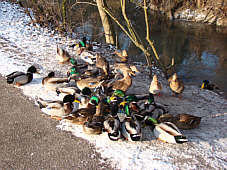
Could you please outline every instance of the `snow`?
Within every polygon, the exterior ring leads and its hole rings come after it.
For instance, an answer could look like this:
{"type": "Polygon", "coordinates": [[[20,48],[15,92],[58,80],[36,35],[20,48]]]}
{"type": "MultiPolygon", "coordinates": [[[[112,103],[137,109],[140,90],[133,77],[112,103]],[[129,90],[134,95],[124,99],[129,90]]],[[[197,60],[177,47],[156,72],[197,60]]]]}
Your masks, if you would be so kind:
{"type": "MultiPolygon", "coordinates": [[[[227,114],[227,101],[215,93],[207,90],[201,90],[194,86],[186,86],[181,100],[172,96],[165,80],[163,78],[162,83],[164,87],[163,92],[163,97],[155,97],[156,100],[166,106],[170,113],[176,114],[179,113],[187,113],[203,117],[200,128],[181,132],[188,137],[189,142],[184,144],[179,145],[163,143],[155,139],[150,129],[147,127],[143,129],[143,141],[139,142],[118,141],[114,142],[109,140],[106,133],[96,136],[91,136],[84,134],[81,126],[77,126],[63,121],[59,122],[58,129],[72,132],[75,136],[83,138],[87,140],[94,145],[96,149],[101,155],[103,159],[107,160],[114,168],[126,170],[155,169],[227,169],[227,128],[226,124],[227,114]]],[[[55,71],[59,75],[65,75],[70,66],[66,65],[59,65],[55,58],[56,48],[57,44],[63,47],[73,54],[73,51],[67,45],[71,44],[74,40],[54,33],[53,31],[38,26],[32,26],[29,24],[30,18],[24,14],[23,9],[14,4],[6,2],[0,2],[0,61],[0,73],[4,76],[16,70],[26,71],[29,66],[34,64],[40,69],[41,75],[34,74],[34,79],[30,84],[20,87],[25,95],[30,97],[34,101],[36,96],[46,99],[60,99],[54,92],[46,91],[41,85],[42,77],[46,76],[49,71],[55,71]]],[[[147,92],[150,80],[146,74],[138,74],[128,92],[138,92],[143,93],[147,92]]],[[[146,68],[140,65],[140,71],[146,73],[146,68]]]]}

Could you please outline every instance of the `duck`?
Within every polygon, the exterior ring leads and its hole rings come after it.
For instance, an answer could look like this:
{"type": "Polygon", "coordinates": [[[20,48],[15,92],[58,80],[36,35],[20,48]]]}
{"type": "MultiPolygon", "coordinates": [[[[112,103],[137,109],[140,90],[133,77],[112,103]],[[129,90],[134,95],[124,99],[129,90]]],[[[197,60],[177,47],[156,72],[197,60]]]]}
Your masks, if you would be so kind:
{"type": "Polygon", "coordinates": [[[108,134],[108,138],[113,141],[116,141],[120,139],[121,137],[120,123],[119,119],[115,116],[113,116],[109,114],[105,120],[103,124],[105,130],[108,134]]]}
{"type": "Polygon", "coordinates": [[[122,125],[122,134],[126,140],[133,141],[141,141],[142,139],[142,135],[141,126],[138,120],[131,114],[131,115],[126,117],[123,122],[122,125]]]}
{"type": "Polygon", "coordinates": [[[93,135],[98,135],[102,133],[103,127],[104,117],[102,113],[103,109],[103,105],[100,101],[96,108],[96,112],[90,120],[86,121],[83,125],[83,130],[86,134],[93,135]]]}
{"type": "Polygon", "coordinates": [[[175,95],[178,95],[182,93],[184,89],[184,85],[182,81],[179,80],[177,75],[175,72],[168,80],[170,88],[175,95]]]}
{"type": "Polygon", "coordinates": [[[130,88],[132,84],[132,80],[131,75],[127,70],[122,70],[123,78],[122,78],[119,80],[117,80],[113,82],[108,83],[107,87],[110,89],[115,90],[120,90],[124,92],[125,92],[130,88]]]}
{"type": "Polygon", "coordinates": [[[78,58],[84,61],[84,62],[92,65],[95,64],[96,60],[96,54],[94,52],[85,50],[81,52],[78,56],[78,58]]]}
{"type": "Polygon", "coordinates": [[[126,50],[121,50],[123,51],[115,51],[114,53],[116,56],[115,60],[116,58],[116,62],[126,63],[128,60],[128,55],[126,50]]]}
{"type": "Polygon", "coordinates": [[[109,69],[109,64],[106,59],[102,57],[102,56],[97,54],[96,57],[96,67],[102,69],[105,75],[108,75],[109,69]]]}
{"type": "Polygon", "coordinates": [[[75,99],[74,95],[66,95],[61,102],[61,100],[55,100],[57,101],[51,100],[45,100],[41,98],[36,98],[36,102],[37,102],[40,108],[41,109],[46,108],[47,114],[48,114],[54,119],[61,120],[64,116],[68,115],[72,112],[73,108],[73,103],[75,99]]]}
{"type": "Polygon", "coordinates": [[[13,84],[17,87],[19,87],[29,83],[33,80],[33,73],[35,73],[39,74],[39,73],[36,68],[35,66],[31,66],[27,69],[27,73],[26,73],[19,71],[12,72],[12,73],[7,75],[6,77],[7,79],[7,83],[9,84],[13,84]]]}
{"type": "Polygon", "coordinates": [[[85,108],[79,108],[78,110],[74,111],[69,115],[63,118],[67,122],[69,122],[73,124],[82,125],[89,120],[92,119],[93,116],[96,112],[96,106],[97,106],[99,101],[97,97],[96,96],[92,96],[89,102],[87,107],[85,108]]]}
{"type": "Polygon", "coordinates": [[[87,50],[89,51],[93,51],[93,45],[91,43],[87,43],[87,38],[85,37],[83,37],[82,40],[79,40],[79,43],[74,44],[69,47],[75,48],[73,49],[76,51],[77,55],[80,55],[82,51],[87,50]]]}
{"type": "Polygon", "coordinates": [[[200,124],[201,120],[201,117],[196,116],[188,114],[182,113],[183,114],[178,114],[174,116],[171,114],[165,114],[161,115],[158,119],[159,122],[166,122],[166,121],[174,123],[179,129],[187,130],[190,129],[198,128],[200,124]]]}
{"type": "Polygon", "coordinates": [[[97,88],[95,87],[102,85],[100,84],[104,83],[104,80],[102,80],[106,78],[103,76],[98,76],[96,77],[91,77],[83,79],[76,81],[76,83],[77,87],[81,90],[86,87],[90,88],[91,89],[97,88]]]}
{"type": "Polygon", "coordinates": [[[201,86],[201,89],[205,89],[213,91],[214,90],[219,90],[219,87],[216,85],[209,82],[209,80],[203,80],[203,82],[201,86]]]}
{"type": "Polygon", "coordinates": [[[57,47],[56,54],[56,58],[59,62],[59,64],[63,64],[71,62],[70,63],[74,65],[78,64],[77,63],[76,60],[72,57],[70,55],[67,51],[63,49],[58,46],[57,47]]]}
{"type": "Polygon", "coordinates": [[[56,91],[57,88],[62,86],[66,84],[63,83],[69,83],[70,79],[69,78],[65,78],[55,77],[55,73],[53,72],[51,72],[47,75],[49,76],[44,77],[42,80],[42,85],[43,85],[45,89],[53,91],[56,91]]]}
{"type": "Polygon", "coordinates": [[[122,74],[123,72],[127,72],[131,75],[136,76],[136,73],[139,73],[139,71],[135,65],[129,65],[125,63],[115,63],[113,67],[114,68],[114,72],[118,73],[117,72],[122,74]]]}
{"type": "Polygon", "coordinates": [[[80,79],[80,74],[76,66],[72,66],[68,72],[67,70],[67,76],[71,78],[69,79],[73,79],[76,80],[80,79]]]}
{"type": "Polygon", "coordinates": [[[149,92],[153,94],[154,95],[158,94],[160,97],[160,93],[162,89],[162,85],[161,84],[158,80],[158,78],[156,74],[153,76],[153,78],[149,88],[149,92]]]}
{"type": "Polygon", "coordinates": [[[164,122],[160,123],[154,124],[155,126],[153,130],[153,132],[156,138],[161,141],[167,143],[172,143],[174,144],[179,143],[183,143],[188,142],[188,139],[183,135],[182,134],[178,128],[173,123],[169,122],[164,122]]]}

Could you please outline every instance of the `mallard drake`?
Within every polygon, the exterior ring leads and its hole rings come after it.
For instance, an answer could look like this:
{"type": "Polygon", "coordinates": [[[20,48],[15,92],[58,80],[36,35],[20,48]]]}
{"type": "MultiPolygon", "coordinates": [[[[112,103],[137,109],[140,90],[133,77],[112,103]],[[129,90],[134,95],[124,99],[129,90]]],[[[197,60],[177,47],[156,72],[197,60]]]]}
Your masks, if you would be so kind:
{"type": "Polygon", "coordinates": [[[65,117],[64,116],[64,120],[66,120],[68,122],[75,124],[83,125],[86,121],[91,120],[93,116],[96,112],[96,106],[98,105],[99,99],[98,101],[97,97],[93,96],[90,100],[87,107],[85,108],[81,108],[75,111],[74,111],[69,115],[65,117]]]}
{"type": "Polygon", "coordinates": [[[201,86],[201,89],[214,90],[219,90],[219,86],[218,88],[217,85],[211,83],[207,80],[203,80],[203,82],[201,86]]]}
{"type": "Polygon", "coordinates": [[[67,51],[57,46],[56,55],[56,57],[59,62],[59,64],[64,64],[69,62],[74,65],[78,64],[77,63],[76,60],[72,57],[70,55],[67,51]]]}
{"type": "Polygon", "coordinates": [[[106,76],[107,74],[108,76],[109,68],[109,64],[106,59],[97,54],[96,57],[96,67],[102,69],[106,76]]]}
{"type": "Polygon", "coordinates": [[[174,93],[174,94],[178,94],[182,93],[184,89],[184,85],[182,81],[179,80],[177,75],[175,72],[168,80],[170,88],[174,93]]]}
{"type": "Polygon", "coordinates": [[[92,51],[93,51],[93,45],[91,43],[87,43],[87,38],[85,37],[83,37],[81,41],[80,39],[79,42],[70,46],[70,47],[74,48],[74,49],[78,55],[83,51],[85,50],[92,51]]]}
{"type": "Polygon", "coordinates": [[[162,91],[162,86],[160,82],[159,82],[156,73],[153,77],[153,79],[151,83],[149,88],[149,92],[153,94],[153,95],[158,94],[160,95],[161,89],[162,91]]]}
{"type": "Polygon", "coordinates": [[[198,127],[201,121],[201,117],[194,116],[189,114],[178,114],[175,116],[174,116],[170,114],[165,114],[161,115],[158,119],[158,121],[162,122],[166,122],[166,121],[174,123],[179,129],[183,129],[184,130],[196,128],[198,127]]]}
{"type": "Polygon", "coordinates": [[[66,95],[63,99],[63,101],[58,101],[60,100],[55,101],[49,100],[45,100],[41,98],[37,98],[36,100],[39,105],[40,109],[46,108],[47,114],[49,114],[51,117],[52,118],[59,120],[63,119],[61,118],[71,113],[73,109],[73,103],[75,99],[74,95],[66,95]]]}
{"type": "Polygon", "coordinates": [[[119,140],[121,138],[120,123],[119,119],[116,117],[111,116],[113,115],[109,115],[106,119],[103,124],[104,126],[105,131],[107,131],[109,139],[115,141],[119,140]]]}
{"type": "Polygon", "coordinates": [[[153,131],[154,134],[157,139],[163,142],[170,143],[183,143],[188,142],[187,138],[185,136],[184,137],[180,131],[173,123],[169,122],[162,122],[164,123],[155,124],[153,131]]]}
{"type": "Polygon", "coordinates": [[[121,50],[123,51],[115,51],[114,53],[116,56],[116,61],[119,62],[123,62],[124,63],[128,61],[128,55],[126,50],[121,50]]]}
{"type": "Polygon", "coordinates": [[[27,69],[27,73],[25,73],[20,71],[16,71],[6,76],[7,80],[8,85],[9,84],[13,84],[18,87],[29,83],[33,80],[33,73],[38,73],[38,72],[35,66],[32,66],[27,69]]]}
{"type": "Polygon", "coordinates": [[[96,112],[95,114],[91,119],[84,123],[83,127],[83,131],[87,134],[88,134],[92,135],[91,134],[95,135],[100,134],[102,133],[104,118],[103,113],[102,115],[103,106],[102,108],[102,104],[100,101],[98,105],[96,108],[96,112]]]}
{"type": "Polygon", "coordinates": [[[59,78],[55,77],[55,73],[54,72],[50,72],[46,78],[45,76],[42,80],[42,85],[43,85],[45,89],[49,90],[56,91],[57,88],[63,86],[64,84],[62,83],[67,83],[71,80],[67,78],[59,78]]]}
{"type": "Polygon", "coordinates": [[[122,135],[126,138],[124,139],[134,141],[138,141],[142,140],[142,135],[140,123],[138,121],[133,115],[130,116],[125,118],[124,122],[122,124],[122,135]]]}

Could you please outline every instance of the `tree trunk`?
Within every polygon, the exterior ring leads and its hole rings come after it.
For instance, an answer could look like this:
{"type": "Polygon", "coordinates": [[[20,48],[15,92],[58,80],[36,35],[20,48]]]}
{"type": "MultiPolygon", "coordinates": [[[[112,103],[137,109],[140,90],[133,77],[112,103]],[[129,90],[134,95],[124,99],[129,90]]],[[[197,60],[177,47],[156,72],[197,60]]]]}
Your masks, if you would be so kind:
{"type": "Polygon", "coordinates": [[[104,7],[104,3],[103,0],[96,0],[96,1],[98,8],[99,12],[102,22],[104,30],[106,41],[106,43],[113,44],[114,44],[114,38],[113,33],[111,29],[110,22],[107,15],[106,14],[103,8],[104,7]]]}

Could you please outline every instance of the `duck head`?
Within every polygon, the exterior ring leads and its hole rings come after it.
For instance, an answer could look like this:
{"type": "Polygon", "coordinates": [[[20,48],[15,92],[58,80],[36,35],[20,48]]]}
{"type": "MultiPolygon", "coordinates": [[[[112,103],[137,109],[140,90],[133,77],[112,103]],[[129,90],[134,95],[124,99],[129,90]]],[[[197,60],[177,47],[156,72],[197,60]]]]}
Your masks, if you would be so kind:
{"type": "Polygon", "coordinates": [[[54,72],[50,72],[47,77],[49,77],[50,78],[55,76],[55,73],[54,72]]]}
{"type": "Polygon", "coordinates": [[[86,87],[82,89],[81,94],[86,96],[90,96],[91,94],[92,93],[90,88],[86,87]]]}
{"type": "Polygon", "coordinates": [[[65,97],[64,95],[63,102],[64,103],[73,103],[75,99],[75,96],[73,95],[66,95],[65,97]]]}
{"type": "Polygon", "coordinates": [[[97,106],[99,102],[99,98],[96,96],[92,96],[90,99],[89,103],[93,105],[96,105],[97,106]]]}
{"type": "Polygon", "coordinates": [[[210,82],[207,80],[203,80],[203,82],[201,86],[201,89],[206,89],[208,85],[210,82]]]}
{"type": "Polygon", "coordinates": [[[37,68],[36,67],[32,65],[32,66],[28,68],[27,72],[32,73],[38,73],[37,68]]]}

